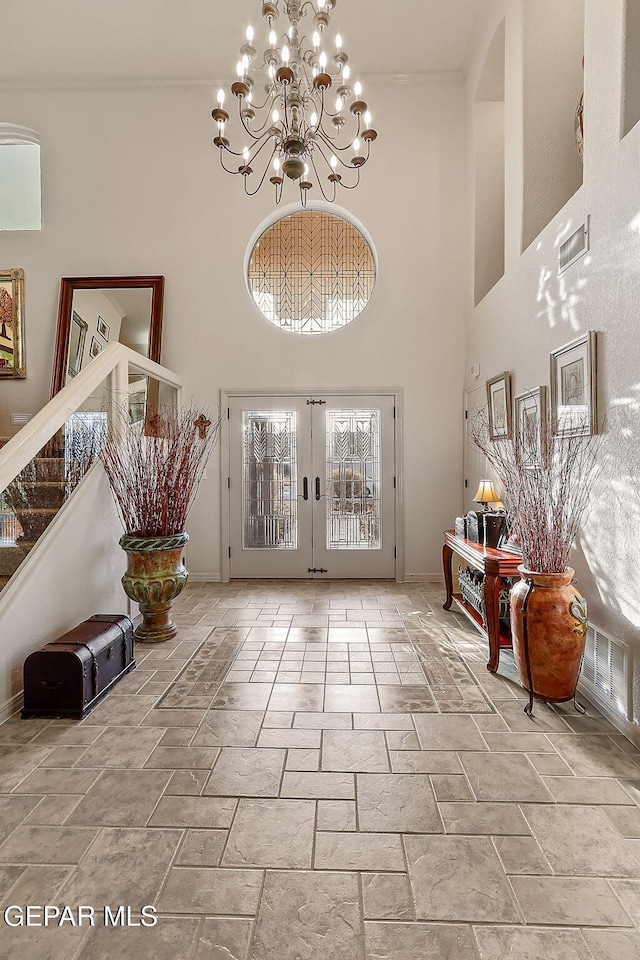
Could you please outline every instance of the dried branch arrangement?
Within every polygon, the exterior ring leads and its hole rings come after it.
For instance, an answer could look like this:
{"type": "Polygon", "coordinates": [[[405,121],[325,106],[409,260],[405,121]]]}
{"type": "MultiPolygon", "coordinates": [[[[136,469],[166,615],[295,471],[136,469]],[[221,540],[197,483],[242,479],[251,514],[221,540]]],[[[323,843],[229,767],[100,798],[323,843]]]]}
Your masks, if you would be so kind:
{"type": "Polygon", "coordinates": [[[100,458],[104,466],[126,533],[142,537],[167,536],[184,532],[187,516],[195,498],[199,481],[218,436],[221,418],[211,419],[208,429],[202,430],[198,425],[201,409],[169,406],[147,414],[143,421],[132,424],[128,409],[119,410],[109,429],[100,458]]]}
{"type": "Polygon", "coordinates": [[[605,466],[598,456],[601,437],[596,435],[553,436],[548,412],[541,412],[542,423],[540,457],[536,466],[531,465],[530,454],[525,454],[519,443],[512,439],[490,440],[487,410],[480,410],[470,425],[470,435],[474,443],[487,459],[503,489],[511,536],[521,546],[524,567],[529,570],[546,573],[562,573],[567,566],[570,550],[584,520],[596,482],[605,466]]]}

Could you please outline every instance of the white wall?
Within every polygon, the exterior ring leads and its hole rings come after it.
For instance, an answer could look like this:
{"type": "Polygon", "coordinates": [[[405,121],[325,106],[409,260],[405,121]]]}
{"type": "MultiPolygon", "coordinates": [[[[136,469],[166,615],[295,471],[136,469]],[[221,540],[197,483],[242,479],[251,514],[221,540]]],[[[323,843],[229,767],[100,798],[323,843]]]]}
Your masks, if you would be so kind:
{"type": "MultiPolygon", "coordinates": [[[[506,13],[507,60],[506,103],[506,274],[476,308],[468,301],[466,384],[469,390],[479,383],[470,376],[470,364],[481,363],[480,383],[503,370],[512,370],[514,394],[549,382],[549,352],[586,331],[598,330],[598,388],[601,411],[610,413],[602,454],[611,457],[607,475],[572,557],[581,590],[588,599],[590,620],[638,649],[640,645],[640,561],[637,532],[640,515],[640,492],[638,484],[640,409],[640,339],[638,319],[640,296],[640,182],[637,174],[640,149],[640,126],[620,140],[622,29],[623,0],[586,0],[584,184],[521,255],[523,141],[522,76],[521,0],[490,0],[468,79],[467,108],[471,117],[474,82],[494,27],[506,13]],[[557,271],[558,245],[591,216],[591,252],[558,278],[557,271]]],[[[566,123],[569,131],[573,124],[573,110],[567,110],[566,123]]]]}
{"type": "Polygon", "coordinates": [[[126,557],[118,544],[122,530],[104,472],[98,465],[78,487],[67,507],[59,514],[45,534],[45,538],[27,559],[28,573],[2,592],[0,604],[0,721],[10,712],[13,700],[23,688],[23,664],[27,655],[96,613],[127,613],[128,602],[119,580],[126,568],[126,557]]]}
{"type": "MultiPolygon", "coordinates": [[[[0,434],[8,432],[8,411],[35,411],[48,396],[60,276],[139,274],[165,274],[166,288],[163,363],[184,377],[186,397],[215,407],[222,387],[380,388],[404,387],[405,549],[408,574],[439,573],[442,533],[461,508],[463,323],[466,282],[466,230],[464,90],[462,86],[370,86],[364,88],[380,135],[357,191],[343,191],[341,202],[368,227],[378,251],[380,275],[372,301],[358,321],[328,337],[293,337],[260,318],[246,291],[242,270],[245,248],[255,228],[274,207],[271,192],[249,200],[239,181],[221,172],[212,139],[211,90],[197,87],[94,92],[18,92],[0,94],[0,120],[27,125],[41,134],[43,180],[43,230],[41,234],[0,234],[0,263],[24,267],[26,278],[27,381],[2,384],[0,434]]],[[[192,517],[188,564],[193,575],[216,577],[220,571],[220,508],[219,467],[211,462],[192,517]]]]}
{"type": "MultiPolygon", "coordinates": [[[[122,315],[114,306],[102,290],[75,290],[73,294],[72,310],[76,312],[87,325],[87,330],[79,369],[83,369],[92,358],[90,354],[91,341],[94,337],[103,349],[109,342],[118,340],[119,338],[122,315]],[[108,342],[97,331],[98,316],[102,318],[110,327],[108,342]]],[[[67,375],[67,383],[69,379],[67,375]]]]}

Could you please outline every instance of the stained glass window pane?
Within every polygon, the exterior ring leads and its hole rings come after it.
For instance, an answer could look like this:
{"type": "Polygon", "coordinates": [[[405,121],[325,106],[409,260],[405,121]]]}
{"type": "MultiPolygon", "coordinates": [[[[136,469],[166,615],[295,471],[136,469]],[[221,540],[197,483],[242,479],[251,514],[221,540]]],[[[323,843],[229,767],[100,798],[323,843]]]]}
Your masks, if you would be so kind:
{"type": "Polygon", "coordinates": [[[248,268],[248,282],[253,298],[265,318],[286,331],[303,334],[319,334],[331,332],[345,326],[359,315],[369,301],[375,281],[375,264],[372,250],[367,240],[356,227],[341,217],[320,211],[302,211],[282,218],[274,223],[260,236],[253,249],[248,268]]]}
{"type": "Polygon", "coordinates": [[[295,411],[243,411],[243,492],[242,503],[243,549],[297,549],[297,452],[295,411]]]}
{"type": "Polygon", "coordinates": [[[326,436],[328,488],[327,505],[327,549],[381,549],[381,414],[381,410],[328,410],[326,436]]]}

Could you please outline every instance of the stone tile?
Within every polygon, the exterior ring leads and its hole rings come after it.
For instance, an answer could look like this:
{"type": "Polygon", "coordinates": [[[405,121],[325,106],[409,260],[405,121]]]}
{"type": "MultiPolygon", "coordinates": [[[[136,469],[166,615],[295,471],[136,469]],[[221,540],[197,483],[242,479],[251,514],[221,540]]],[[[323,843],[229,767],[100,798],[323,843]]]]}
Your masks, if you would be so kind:
{"type": "MultiPolygon", "coordinates": [[[[93,744],[103,732],[100,728],[93,726],[85,726],[79,723],[69,724],[60,724],[54,722],[43,730],[37,737],[33,744],[44,745],[60,745],[87,746],[93,744]]],[[[4,756],[1,751],[0,756],[4,756]]]]}
{"type": "Polygon", "coordinates": [[[527,756],[539,774],[545,776],[573,777],[573,772],[561,757],[556,754],[539,754],[531,753],[527,756]]]}
{"type": "Polygon", "coordinates": [[[482,802],[443,802],[438,804],[447,834],[529,836],[531,832],[517,804],[482,802]]]}
{"type": "Polygon", "coordinates": [[[273,685],[271,682],[263,683],[257,682],[253,683],[227,682],[221,685],[219,692],[215,696],[211,705],[213,709],[220,710],[227,709],[237,711],[248,711],[265,710],[269,701],[273,685]]]}
{"type": "MultiPolygon", "coordinates": [[[[7,793],[13,790],[50,754],[50,748],[45,746],[37,746],[33,743],[26,746],[0,746],[0,793],[7,793]]],[[[43,734],[47,733],[47,729],[43,730],[43,734]]]]}
{"type": "MultiPolygon", "coordinates": [[[[89,726],[135,726],[142,722],[154,706],[157,698],[152,696],[139,695],[108,697],[91,712],[82,724],[89,726]]],[[[163,724],[153,722],[152,726],[162,726],[163,724]]]]}
{"type": "Polygon", "coordinates": [[[391,768],[394,773],[421,773],[444,774],[463,774],[463,770],[458,757],[456,753],[448,751],[390,751],[391,768]]]}
{"type": "Polygon", "coordinates": [[[640,960],[640,935],[636,932],[601,930],[584,930],[582,933],[594,960],[640,960]]]}
{"type": "Polygon", "coordinates": [[[320,749],[289,749],[287,752],[287,757],[285,765],[285,770],[300,771],[318,771],[320,768],[320,749]]]}
{"type": "Polygon", "coordinates": [[[39,765],[42,767],[53,767],[60,768],[73,766],[86,752],[87,747],[81,746],[60,746],[54,748],[46,759],[39,765]]]}
{"type": "Polygon", "coordinates": [[[15,788],[14,793],[19,794],[38,794],[42,795],[51,794],[86,794],[100,776],[100,769],[85,770],[64,768],[60,769],[48,768],[42,768],[36,770],[22,781],[19,786],[15,788]]]}
{"type": "Polygon", "coordinates": [[[106,770],[67,819],[70,824],[92,824],[106,826],[143,826],[147,822],[170,779],[171,774],[167,771],[127,770],[106,770]]]}
{"type": "Polygon", "coordinates": [[[30,960],[56,960],[60,957],[75,957],[84,939],[89,935],[89,927],[71,927],[66,925],[62,927],[4,927],[3,938],[0,947],[0,960],[13,960],[17,957],[26,958],[30,960]]]}
{"type": "Polygon", "coordinates": [[[364,918],[371,920],[415,920],[415,913],[411,891],[407,874],[397,874],[377,873],[362,875],[362,885],[364,909],[364,918]]]}
{"type": "Polygon", "coordinates": [[[323,732],[321,770],[340,772],[368,771],[375,772],[387,772],[389,768],[384,732],[371,730],[335,731],[330,730],[323,732]]]}
{"type": "Polygon", "coordinates": [[[198,946],[193,960],[247,960],[249,945],[254,921],[239,919],[220,919],[206,918],[203,923],[198,940],[198,946]]]}
{"type": "Polygon", "coordinates": [[[222,862],[223,866],[247,866],[307,869],[311,867],[316,808],[315,802],[311,800],[248,800],[240,799],[222,862]]]}
{"type": "Polygon", "coordinates": [[[502,753],[555,753],[554,749],[546,735],[541,733],[497,733],[486,731],[484,737],[491,751],[502,753]]]}
{"type": "Polygon", "coordinates": [[[405,871],[406,868],[400,835],[388,833],[373,833],[319,832],[316,837],[314,865],[317,870],[399,871],[405,871]]]}
{"type": "Polygon", "coordinates": [[[511,884],[527,924],[546,924],[580,926],[631,926],[630,920],[604,879],[564,877],[512,877],[511,884]]]}
{"type": "Polygon", "coordinates": [[[167,769],[176,770],[181,768],[186,769],[211,769],[219,754],[221,748],[189,747],[166,747],[162,746],[156,748],[145,763],[145,769],[167,769]]]}
{"type": "Polygon", "coordinates": [[[82,795],[52,795],[43,798],[35,809],[25,819],[25,824],[36,825],[62,825],[78,803],[83,799],[82,795]]]}
{"type": "Polygon", "coordinates": [[[324,698],[324,686],[323,682],[303,683],[297,684],[277,683],[273,684],[273,691],[268,702],[269,710],[276,711],[298,711],[309,712],[322,711],[324,698]]]}
{"type": "Polygon", "coordinates": [[[158,727],[198,727],[205,715],[206,710],[200,709],[170,709],[156,708],[146,716],[142,723],[146,725],[158,727]]]}
{"type": "MultiPolygon", "coordinates": [[[[622,787],[613,779],[595,777],[593,778],[565,776],[557,777],[544,777],[544,783],[558,803],[571,804],[629,805],[634,810],[633,801],[622,787]]],[[[640,823],[640,810],[637,814],[640,823]]]]}
{"type": "Polygon", "coordinates": [[[364,926],[365,930],[365,952],[366,960],[416,960],[422,958],[433,960],[477,960],[472,931],[470,926],[447,924],[381,923],[366,922],[364,926]]]}
{"type": "Polygon", "coordinates": [[[355,729],[371,729],[389,731],[405,731],[414,732],[414,726],[411,714],[407,713],[382,714],[378,713],[355,713],[353,718],[354,722],[353,724],[355,729]]]}
{"type": "Polygon", "coordinates": [[[487,754],[462,753],[460,759],[476,799],[480,801],[533,802],[551,802],[553,798],[541,778],[525,756],[497,753],[487,754]]]}
{"type": "Polygon", "coordinates": [[[395,685],[380,687],[378,692],[382,711],[386,713],[412,713],[437,712],[437,706],[427,685],[404,684],[400,687],[395,685]]]}
{"type": "Polygon", "coordinates": [[[196,728],[186,727],[171,727],[165,731],[159,743],[163,746],[188,746],[196,732],[196,728]]]}
{"type": "Polygon", "coordinates": [[[256,926],[250,960],[265,960],[272,957],[280,960],[364,960],[360,929],[361,917],[357,877],[353,874],[276,871],[268,871],[256,926]]]}
{"type": "Polygon", "coordinates": [[[612,880],[610,885],[627,912],[637,927],[640,927],[640,881],[630,880],[612,880]]]}
{"type": "Polygon", "coordinates": [[[387,746],[390,751],[397,751],[420,750],[420,745],[416,734],[412,731],[388,731],[386,734],[387,746]]]}
{"type": "Polygon", "coordinates": [[[207,747],[222,746],[255,747],[265,713],[261,710],[249,710],[215,709],[207,712],[201,725],[193,741],[193,745],[207,747]]]}
{"type": "Polygon", "coordinates": [[[415,715],[414,720],[419,739],[423,750],[450,751],[488,751],[488,746],[473,721],[471,717],[461,716],[452,717],[446,716],[431,716],[415,715]]]}
{"type": "Polygon", "coordinates": [[[520,921],[501,863],[490,840],[483,837],[469,837],[407,836],[405,840],[409,874],[416,906],[416,918],[424,920],[513,923],[520,921]]]}
{"type": "Polygon", "coordinates": [[[361,830],[378,832],[393,831],[404,833],[443,833],[443,827],[433,793],[429,777],[424,775],[382,774],[358,774],[356,778],[357,784],[357,801],[359,825],[361,830]]]}
{"type": "MultiPolygon", "coordinates": [[[[20,866],[0,866],[0,900],[4,900],[5,896],[14,886],[20,877],[31,868],[20,866]]],[[[23,902],[36,902],[34,901],[20,901],[23,902]]],[[[66,875],[66,870],[62,872],[66,875]]]]}
{"type": "Polygon", "coordinates": [[[504,867],[505,871],[508,875],[549,875],[553,872],[540,847],[534,837],[526,837],[496,836],[493,841],[504,867]]]}
{"type": "Polygon", "coordinates": [[[226,797],[222,798],[193,796],[189,797],[165,796],[158,803],[149,822],[149,826],[178,827],[196,827],[223,828],[230,827],[238,801],[233,797],[226,797]]]}
{"type": "Polygon", "coordinates": [[[97,829],[79,828],[64,826],[18,826],[0,848],[0,863],[33,864],[77,864],[97,835],[97,829]]]}
{"type": "Polygon", "coordinates": [[[640,838],[640,809],[634,806],[627,807],[621,806],[611,806],[606,809],[603,812],[606,817],[623,837],[630,839],[636,839],[640,838]]]}
{"type": "Polygon", "coordinates": [[[350,730],[352,727],[352,717],[350,713],[298,712],[296,712],[293,724],[294,728],[330,730],[338,729],[345,730],[350,730]]]}
{"type": "Polygon", "coordinates": [[[554,708],[542,702],[536,702],[533,713],[530,717],[524,713],[521,701],[515,700],[495,702],[496,707],[512,732],[529,733],[533,732],[544,733],[550,732],[563,733],[571,733],[570,729],[567,724],[554,708]]]}
{"type": "Polygon", "coordinates": [[[575,774],[581,777],[606,777],[634,779],[640,777],[640,769],[633,759],[618,749],[608,737],[595,735],[549,734],[550,741],[575,774]]]}
{"type": "Polygon", "coordinates": [[[293,729],[271,729],[263,730],[258,738],[258,747],[314,748],[320,748],[322,734],[321,730],[293,729]]]}
{"type": "Polygon", "coordinates": [[[18,871],[19,875],[11,888],[9,896],[5,902],[6,905],[15,904],[23,905],[34,904],[48,904],[55,903],[58,893],[74,868],[69,866],[64,867],[39,865],[29,866],[18,871]]]}
{"type": "Polygon", "coordinates": [[[373,684],[325,684],[324,711],[341,713],[346,712],[371,713],[380,712],[380,704],[378,698],[377,687],[373,684]]]}
{"type": "Polygon", "coordinates": [[[190,960],[198,928],[198,919],[191,918],[162,917],[154,927],[111,927],[97,926],[89,932],[77,960],[119,960],[123,957],[134,957],[138,960],[190,960]]]}
{"type": "Polygon", "coordinates": [[[10,835],[17,825],[22,823],[24,819],[41,801],[41,796],[3,796],[0,796],[0,843],[10,835]]]}
{"type": "Polygon", "coordinates": [[[266,729],[270,728],[281,729],[288,729],[293,725],[294,715],[293,711],[267,711],[264,716],[263,727],[266,729]]]}
{"type": "Polygon", "coordinates": [[[509,960],[530,960],[541,957],[550,957],[554,960],[585,960],[585,952],[584,941],[579,931],[558,929],[547,930],[484,926],[474,928],[477,943],[481,960],[497,960],[497,958],[509,958],[509,960]]]}
{"type": "Polygon", "coordinates": [[[215,829],[192,830],[188,830],[175,862],[179,866],[204,867],[219,867],[228,835],[228,831],[215,829]]]}
{"type": "Polygon", "coordinates": [[[271,749],[223,747],[211,775],[204,789],[205,795],[232,796],[274,797],[278,796],[287,751],[283,749],[271,749]]]}
{"type": "Polygon", "coordinates": [[[594,806],[543,805],[522,805],[522,811],[551,866],[558,873],[571,876],[632,877],[640,875],[640,863],[610,823],[602,810],[594,806]]]}
{"type": "Polygon", "coordinates": [[[181,796],[200,795],[209,775],[209,770],[178,770],[173,773],[165,792],[165,796],[181,796]]]}
{"type": "Polygon", "coordinates": [[[354,801],[348,800],[318,800],[317,805],[317,829],[325,831],[356,831],[356,805],[354,801]]]}
{"type": "Polygon", "coordinates": [[[436,774],[431,776],[431,780],[436,799],[440,802],[443,801],[470,801],[474,799],[473,795],[466,777],[461,775],[436,774]]]}
{"type": "Polygon", "coordinates": [[[355,799],[355,780],[354,775],[349,773],[309,772],[291,772],[284,773],[280,795],[284,798],[335,799],[344,799],[351,800],[355,799]]]}
{"type": "Polygon", "coordinates": [[[257,909],[263,881],[263,870],[176,867],[171,869],[166,883],[158,902],[158,909],[164,913],[214,914],[244,916],[255,916],[257,909]]]}

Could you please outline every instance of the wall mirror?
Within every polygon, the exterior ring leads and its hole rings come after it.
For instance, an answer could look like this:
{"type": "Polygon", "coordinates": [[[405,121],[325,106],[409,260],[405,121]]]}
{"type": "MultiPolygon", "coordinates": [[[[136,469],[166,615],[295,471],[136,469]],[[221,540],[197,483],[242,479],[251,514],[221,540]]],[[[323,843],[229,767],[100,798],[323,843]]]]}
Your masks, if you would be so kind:
{"type": "Polygon", "coordinates": [[[155,362],[160,362],[161,349],[164,276],[126,276],[122,277],[96,277],[62,278],[61,283],[51,393],[52,397],[94,359],[110,342],[117,341],[155,362]]]}

